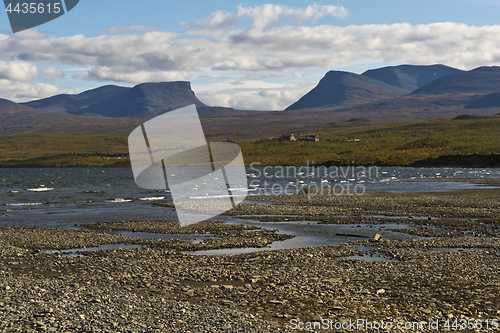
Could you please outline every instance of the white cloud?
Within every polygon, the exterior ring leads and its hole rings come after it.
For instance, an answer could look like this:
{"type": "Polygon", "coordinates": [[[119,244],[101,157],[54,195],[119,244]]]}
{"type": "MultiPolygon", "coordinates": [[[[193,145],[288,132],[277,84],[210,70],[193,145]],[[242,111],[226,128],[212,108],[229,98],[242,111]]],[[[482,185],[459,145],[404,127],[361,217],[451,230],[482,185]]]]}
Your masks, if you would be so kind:
{"type": "Polygon", "coordinates": [[[193,87],[198,98],[207,105],[228,107],[232,107],[238,109],[265,110],[282,110],[297,100],[313,87],[311,84],[286,84],[268,83],[260,81],[245,81],[235,85],[228,83],[224,83],[212,84],[198,87],[197,85],[193,87]]]}
{"type": "Polygon", "coordinates": [[[2,93],[0,97],[11,100],[17,102],[24,102],[29,101],[34,99],[38,99],[48,97],[59,93],[60,89],[56,86],[48,84],[42,83],[18,82],[4,79],[0,79],[0,90],[2,93]]]}
{"type": "MultiPolygon", "coordinates": [[[[473,68],[477,66],[498,64],[500,57],[500,26],[475,26],[446,22],[415,26],[408,24],[347,26],[343,27],[324,25],[311,27],[297,26],[279,26],[266,29],[242,29],[232,30],[223,35],[214,34],[213,38],[200,37],[186,38],[170,32],[149,32],[142,35],[125,35],[89,37],[78,35],[67,37],[54,37],[43,34],[12,35],[0,37],[0,60],[16,58],[25,62],[50,63],[91,68],[92,72],[111,71],[118,81],[128,77],[127,82],[135,80],[132,74],[143,72],[153,73],[168,72],[177,77],[186,77],[186,73],[195,71],[201,68],[212,68],[216,70],[265,71],[298,71],[310,68],[330,68],[360,61],[375,60],[380,62],[425,64],[442,63],[461,68],[473,68]]],[[[27,79],[36,73],[25,68],[26,73],[18,77],[27,79]]],[[[145,75],[137,75],[137,79],[142,79],[145,75]]],[[[161,73],[160,78],[167,76],[161,73]]],[[[14,71],[21,73],[21,69],[14,71]]]]}
{"type": "Polygon", "coordinates": [[[62,78],[65,76],[63,71],[53,66],[49,66],[51,67],[42,68],[41,70],[44,75],[46,80],[52,80],[62,78]]]}
{"type": "Polygon", "coordinates": [[[133,83],[151,82],[184,81],[189,80],[189,73],[161,71],[160,72],[138,71],[131,73],[118,72],[111,68],[107,67],[97,67],[88,71],[86,75],[80,75],[79,79],[101,81],[109,81],[133,83]]]}
{"type": "Polygon", "coordinates": [[[3,79],[15,81],[29,81],[37,78],[40,72],[38,68],[32,64],[28,62],[22,61],[0,61],[0,79],[3,79]]]}
{"type": "Polygon", "coordinates": [[[348,15],[348,11],[341,5],[337,6],[331,5],[319,5],[314,3],[309,5],[304,9],[300,8],[296,8],[284,5],[268,4],[252,7],[244,7],[239,4],[237,13],[231,13],[219,11],[213,12],[208,19],[202,21],[198,21],[194,24],[184,23],[186,27],[194,29],[211,30],[218,30],[225,29],[236,26],[236,24],[247,20],[251,20],[251,28],[256,29],[263,29],[273,24],[278,24],[281,19],[293,19],[299,24],[305,21],[310,22],[314,22],[319,19],[328,16],[341,18],[348,15]]]}
{"type": "Polygon", "coordinates": [[[142,32],[155,31],[160,30],[156,27],[152,26],[138,25],[133,25],[135,26],[125,27],[114,27],[104,30],[104,32],[109,34],[116,33],[121,33],[142,32]]]}
{"type": "MultiPolygon", "coordinates": [[[[137,83],[157,81],[187,80],[201,72],[207,77],[217,77],[225,82],[225,86],[198,85],[195,90],[208,104],[246,108],[281,109],[292,103],[314,83],[310,79],[300,79],[313,69],[327,70],[359,63],[377,63],[444,64],[463,69],[500,64],[500,25],[476,26],[450,22],[416,25],[406,23],[338,26],[332,25],[314,25],[316,21],[326,16],[345,17],[349,12],[342,6],[312,4],[304,8],[268,4],[263,6],[246,7],[240,6],[232,13],[217,11],[204,20],[185,25],[187,30],[184,34],[160,31],[150,31],[140,34],[103,35],[95,37],[76,35],[68,37],[57,37],[32,30],[6,35],[0,34],[0,78],[16,82],[29,82],[39,78],[63,78],[64,72],[36,66],[45,64],[73,72],[72,78],[102,82],[137,83]],[[267,82],[282,82],[281,86],[268,86],[267,82]],[[313,24],[306,27],[305,22],[313,24]]],[[[106,31],[123,33],[147,30],[151,27],[115,28],[106,31]]]]}

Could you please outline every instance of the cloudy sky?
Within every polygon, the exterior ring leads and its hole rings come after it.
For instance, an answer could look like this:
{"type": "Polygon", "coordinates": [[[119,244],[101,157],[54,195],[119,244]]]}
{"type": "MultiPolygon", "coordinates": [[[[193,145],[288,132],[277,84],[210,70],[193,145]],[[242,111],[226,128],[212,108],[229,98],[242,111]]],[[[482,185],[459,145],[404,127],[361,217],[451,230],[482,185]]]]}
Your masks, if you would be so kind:
{"type": "Polygon", "coordinates": [[[19,102],[65,93],[76,93],[107,84],[130,86],[143,82],[189,80],[197,96],[206,104],[232,107],[240,109],[281,110],[294,102],[315,85],[328,70],[343,70],[361,73],[368,69],[399,64],[443,64],[467,70],[486,65],[500,65],[500,2],[496,0],[411,0],[354,0],[339,2],[286,1],[273,3],[260,1],[227,2],[223,1],[95,0],[81,0],[73,10],[62,17],[33,29],[12,34],[6,12],[0,20],[0,97],[19,102]]]}

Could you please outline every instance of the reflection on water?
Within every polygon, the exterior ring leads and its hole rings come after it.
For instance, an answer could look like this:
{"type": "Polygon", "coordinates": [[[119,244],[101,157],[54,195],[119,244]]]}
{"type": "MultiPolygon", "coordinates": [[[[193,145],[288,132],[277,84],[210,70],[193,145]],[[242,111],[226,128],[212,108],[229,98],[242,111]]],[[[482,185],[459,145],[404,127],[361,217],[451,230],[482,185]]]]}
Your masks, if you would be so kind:
{"type": "MultiPolygon", "coordinates": [[[[7,168],[0,171],[0,227],[39,227],[72,228],[77,224],[133,220],[177,220],[177,215],[172,208],[152,206],[151,203],[171,199],[170,190],[147,190],[140,188],[135,184],[131,169],[127,168],[7,168]]],[[[290,167],[294,172],[279,174],[280,168],[246,168],[250,194],[272,194],[272,188],[284,189],[293,194],[302,187],[313,186],[330,188],[336,185],[351,187],[361,184],[367,192],[383,191],[388,192],[425,192],[448,191],[462,189],[481,189],[492,188],[483,185],[473,184],[471,180],[500,178],[500,169],[458,168],[417,168],[379,167],[365,178],[360,173],[362,166],[335,172],[335,177],[321,178],[323,169],[333,173],[336,168],[290,167]]],[[[208,190],[199,195],[209,197],[213,194],[208,190]]],[[[264,201],[259,204],[270,204],[264,201]]]]}
{"type": "Polygon", "coordinates": [[[159,239],[163,240],[174,239],[180,239],[183,243],[194,244],[200,243],[205,240],[219,238],[208,233],[200,234],[174,234],[152,233],[144,232],[122,231],[105,231],[106,233],[113,234],[121,235],[125,237],[134,237],[144,239],[159,239]]]}
{"type": "Polygon", "coordinates": [[[81,253],[86,252],[104,250],[127,249],[136,249],[141,247],[141,245],[123,244],[106,244],[95,247],[83,248],[78,249],[62,250],[48,250],[48,249],[39,251],[42,253],[53,254],[61,253],[60,255],[77,257],[78,256],[85,256],[81,253]]]}
{"type": "Polygon", "coordinates": [[[293,238],[282,241],[276,241],[264,248],[247,248],[225,249],[197,251],[185,253],[196,255],[231,255],[249,253],[260,251],[266,251],[298,248],[322,246],[346,244],[351,241],[360,240],[360,236],[366,238],[372,238],[377,234],[382,235],[383,239],[392,239],[396,240],[413,239],[424,239],[424,237],[420,237],[388,230],[386,229],[415,229],[414,225],[399,223],[371,224],[340,225],[338,224],[319,224],[313,221],[287,222],[261,222],[249,220],[231,218],[227,221],[228,223],[249,225],[268,230],[276,230],[280,233],[296,236],[293,238]]]}

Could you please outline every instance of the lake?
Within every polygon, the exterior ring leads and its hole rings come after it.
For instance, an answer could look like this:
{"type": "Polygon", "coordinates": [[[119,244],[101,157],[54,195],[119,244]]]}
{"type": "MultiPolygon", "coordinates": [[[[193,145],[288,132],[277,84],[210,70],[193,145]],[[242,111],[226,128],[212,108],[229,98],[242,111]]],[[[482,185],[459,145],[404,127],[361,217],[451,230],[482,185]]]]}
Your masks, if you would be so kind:
{"type": "MultiPolygon", "coordinates": [[[[141,189],[135,184],[131,169],[125,168],[6,168],[0,170],[0,227],[37,227],[74,228],[76,224],[131,220],[176,220],[176,215],[174,209],[152,206],[152,202],[172,199],[169,190],[158,191],[141,189]]],[[[288,168],[270,167],[262,168],[250,167],[246,169],[249,186],[249,195],[267,195],[294,194],[307,187],[322,189],[329,189],[372,192],[437,192],[459,190],[478,190],[491,188],[491,186],[476,184],[477,180],[494,180],[500,178],[500,169],[490,168],[418,168],[382,167],[369,169],[364,167],[322,168],[308,166],[288,168]]],[[[199,193],[208,197],[212,193],[199,193]]]]}

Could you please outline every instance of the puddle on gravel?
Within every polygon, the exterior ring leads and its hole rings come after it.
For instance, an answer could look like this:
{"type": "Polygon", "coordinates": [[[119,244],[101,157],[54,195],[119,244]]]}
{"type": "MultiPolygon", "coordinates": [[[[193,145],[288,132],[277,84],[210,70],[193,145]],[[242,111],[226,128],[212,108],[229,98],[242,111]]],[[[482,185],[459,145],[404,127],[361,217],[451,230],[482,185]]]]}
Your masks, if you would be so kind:
{"type": "MultiPolygon", "coordinates": [[[[167,234],[143,232],[123,231],[105,231],[105,233],[112,234],[121,235],[125,237],[132,237],[144,239],[160,239],[164,240],[171,239],[180,239],[183,243],[192,244],[202,243],[205,240],[210,239],[219,238],[208,233],[198,234],[167,234]]],[[[74,249],[66,250],[52,250],[48,249],[42,250],[39,252],[52,254],[59,253],[64,256],[85,256],[81,253],[83,252],[104,250],[125,249],[133,249],[140,248],[142,245],[120,244],[108,244],[95,247],[74,249]]]]}
{"type": "Polygon", "coordinates": [[[192,244],[197,244],[202,242],[205,240],[219,238],[208,233],[198,234],[173,234],[151,233],[145,232],[123,231],[105,231],[105,233],[112,234],[121,235],[125,237],[132,237],[144,239],[159,239],[163,240],[174,239],[180,239],[183,243],[192,244]]]}
{"type": "Polygon", "coordinates": [[[407,219],[426,220],[430,220],[437,219],[436,217],[424,216],[398,216],[380,215],[367,215],[363,217],[379,218],[396,219],[407,219]]]}
{"type": "Polygon", "coordinates": [[[371,261],[379,261],[392,262],[396,262],[397,260],[382,253],[376,253],[378,254],[368,255],[362,255],[364,256],[359,255],[344,257],[346,259],[362,260],[371,261]]]}
{"type": "Polygon", "coordinates": [[[106,250],[125,249],[136,249],[142,247],[141,245],[125,244],[107,244],[94,247],[84,248],[65,250],[48,250],[50,249],[41,250],[40,253],[56,254],[59,253],[64,256],[81,257],[85,256],[81,253],[92,251],[106,250]]]}
{"type": "Polygon", "coordinates": [[[193,255],[235,255],[255,252],[299,248],[324,246],[345,244],[351,241],[373,238],[377,233],[381,235],[383,239],[403,240],[406,239],[423,239],[427,238],[394,231],[388,229],[416,229],[415,225],[400,223],[366,224],[321,224],[312,221],[286,222],[263,222],[233,218],[227,218],[226,223],[248,225],[258,227],[267,230],[277,230],[278,233],[291,235],[296,237],[287,240],[274,242],[266,247],[260,248],[241,248],[209,250],[184,252],[193,255]]]}

